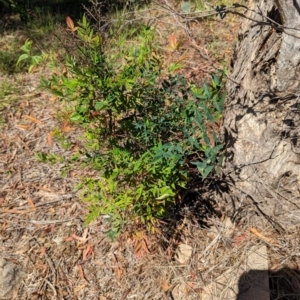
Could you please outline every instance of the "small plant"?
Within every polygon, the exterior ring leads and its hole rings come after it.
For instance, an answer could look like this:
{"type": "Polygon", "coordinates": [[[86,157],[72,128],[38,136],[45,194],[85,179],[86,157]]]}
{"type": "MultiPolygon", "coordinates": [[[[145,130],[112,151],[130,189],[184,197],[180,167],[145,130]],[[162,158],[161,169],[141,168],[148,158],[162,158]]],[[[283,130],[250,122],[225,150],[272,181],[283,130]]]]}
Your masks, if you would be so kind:
{"type": "MultiPolygon", "coordinates": [[[[71,120],[81,125],[85,129],[86,149],[86,162],[99,172],[98,178],[85,178],[78,187],[82,192],[82,198],[90,204],[90,213],[87,218],[87,222],[105,214],[111,225],[110,234],[114,235],[128,225],[145,224],[149,230],[155,230],[157,220],[168,216],[168,207],[175,203],[178,192],[188,184],[191,168],[198,170],[200,176],[205,180],[213,171],[217,172],[222,160],[220,153],[222,146],[212,126],[221,116],[225,97],[222,93],[222,73],[218,76],[213,74],[211,84],[198,87],[190,83],[182,76],[162,73],[162,60],[156,53],[154,45],[154,31],[151,27],[140,26],[131,31],[132,35],[127,35],[128,44],[121,36],[114,36],[114,42],[104,40],[98,33],[94,31],[84,16],[77,28],[71,19],[67,17],[67,23],[70,34],[70,44],[75,45],[63,61],[52,55],[52,66],[54,70],[51,78],[42,80],[42,86],[61,99],[74,104],[74,112],[70,115],[71,120]],[[119,51],[113,51],[115,46],[119,51]]],[[[173,47],[177,47],[177,41],[173,38],[173,47]]]]}
{"type": "Polygon", "coordinates": [[[17,84],[7,77],[5,78],[4,78],[0,84],[0,117],[3,113],[2,122],[2,124],[5,120],[4,115],[7,115],[4,113],[4,109],[13,103],[13,102],[18,100],[18,96],[15,95],[19,93],[19,88],[17,84]]]}
{"type": "Polygon", "coordinates": [[[10,10],[14,13],[18,13],[20,16],[21,21],[26,22],[28,21],[28,13],[26,5],[27,4],[27,0],[0,0],[1,3],[10,10]]]}
{"type": "Polygon", "coordinates": [[[25,61],[29,66],[28,72],[31,73],[35,70],[35,69],[41,62],[47,58],[47,55],[33,55],[32,52],[32,41],[28,39],[27,39],[21,49],[24,53],[18,58],[17,65],[17,67],[20,63],[25,61]]]}
{"type": "Polygon", "coordinates": [[[64,157],[62,156],[58,156],[53,153],[45,154],[47,153],[41,152],[36,152],[35,155],[37,161],[42,162],[47,162],[53,164],[55,164],[59,162],[63,162],[64,161],[64,157]]]}
{"type": "Polygon", "coordinates": [[[66,150],[70,148],[72,145],[71,141],[69,139],[65,134],[65,133],[60,130],[61,129],[56,128],[53,132],[53,136],[56,140],[61,146],[62,148],[66,150]]]}

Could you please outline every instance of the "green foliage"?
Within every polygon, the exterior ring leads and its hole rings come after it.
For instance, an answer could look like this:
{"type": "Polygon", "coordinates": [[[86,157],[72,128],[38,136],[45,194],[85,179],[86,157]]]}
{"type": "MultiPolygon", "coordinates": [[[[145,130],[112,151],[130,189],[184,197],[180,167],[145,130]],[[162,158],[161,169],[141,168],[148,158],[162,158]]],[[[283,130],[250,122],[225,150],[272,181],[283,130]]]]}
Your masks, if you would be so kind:
{"type": "Polygon", "coordinates": [[[28,0],[0,0],[0,2],[4,4],[4,6],[14,13],[18,13],[20,15],[20,19],[25,22],[29,21],[28,20],[28,15],[26,7],[27,1],[28,0]]]}
{"type": "Polygon", "coordinates": [[[45,154],[47,153],[41,152],[36,152],[35,155],[36,160],[40,162],[47,162],[53,164],[55,164],[59,162],[63,162],[64,161],[64,157],[62,156],[58,156],[53,153],[45,154]]]}
{"type": "Polygon", "coordinates": [[[14,102],[18,100],[18,97],[15,95],[19,92],[19,88],[16,83],[11,80],[9,80],[9,78],[4,77],[3,79],[2,77],[2,81],[0,84],[0,128],[2,128],[6,123],[7,117],[7,113],[5,109],[11,105],[14,102]]]}
{"type": "Polygon", "coordinates": [[[223,108],[224,98],[221,81],[223,74],[213,75],[211,84],[198,87],[190,83],[183,76],[165,76],[162,72],[162,62],[154,46],[154,30],[146,26],[140,26],[129,32],[126,38],[128,42],[121,36],[116,37],[113,44],[103,40],[91,27],[84,16],[77,28],[71,19],[67,19],[71,40],[76,46],[74,51],[68,54],[63,62],[53,55],[51,64],[55,71],[50,79],[43,80],[41,85],[57,96],[74,104],[74,112],[70,118],[85,128],[86,148],[86,162],[99,171],[99,178],[85,178],[79,186],[84,200],[90,203],[90,212],[87,222],[101,215],[106,215],[111,225],[112,235],[130,224],[145,224],[150,228],[155,227],[156,220],[167,216],[168,207],[174,203],[179,192],[189,182],[189,169],[198,169],[200,176],[204,179],[219,168],[222,158],[220,154],[222,146],[212,125],[220,119],[223,108]]]}
{"type": "Polygon", "coordinates": [[[184,2],[186,1],[182,2],[181,7],[181,8],[183,12],[188,14],[189,13],[191,12],[191,4],[188,2],[184,2]]]}
{"type": "Polygon", "coordinates": [[[14,94],[19,91],[18,90],[17,86],[11,82],[10,82],[8,78],[4,78],[0,84],[0,110],[1,110],[7,106],[10,103],[11,99],[15,99],[14,94]]]}
{"type": "Polygon", "coordinates": [[[49,21],[50,19],[45,20],[45,15],[46,17],[49,15],[55,20],[61,17],[57,18],[62,12],[65,18],[65,14],[71,14],[77,17],[82,16],[83,10],[83,5],[89,6],[89,0],[26,0],[0,0],[0,4],[2,3],[6,8],[8,13],[15,15],[18,14],[22,22],[28,24],[32,23],[33,19],[36,19],[40,17],[43,17],[40,21],[40,24],[43,26],[45,22],[49,21]]]}
{"type": "Polygon", "coordinates": [[[26,62],[29,66],[28,72],[31,73],[35,70],[34,69],[47,57],[44,55],[32,55],[32,41],[28,39],[27,39],[22,47],[20,48],[24,53],[21,55],[19,57],[16,64],[17,66],[22,62],[26,62]]]}
{"type": "Polygon", "coordinates": [[[63,149],[68,150],[72,145],[72,144],[68,137],[60,130],[56,128],[53,132],[53,136],[55,139],[60,145],[63,149]]]}
{"type": "Polygon", "coordinates": [[[134,158],[132,154],[127,150],[115,148],[105,155],[105,158],[101,157],[97,163],[97,168],[103,167],[105,170],[100,179],[95,180],[91,178],[87,179],[83,182],[84,192],[84,200],[92,203],[93,207],[92,211],[87,221],[91,220],[98,215],[109,214],[112,220],[112,226],[113,230],[119,229],[124,224],[129,221],[137,220],[150,225],[154,218],[162,218],[165,214],[165,208],[167,204],[172,202],[175,195],[175,191],[178,184],[184,185],[184,182],[176,176],[175,181],[173,177],[178,171],[174,169],[175,161],[169,167],[167,164],[167,159],[162,158],[154,162],[153,158],[156,149],[149,150],[143,154],[138,158],[134,158]]]}

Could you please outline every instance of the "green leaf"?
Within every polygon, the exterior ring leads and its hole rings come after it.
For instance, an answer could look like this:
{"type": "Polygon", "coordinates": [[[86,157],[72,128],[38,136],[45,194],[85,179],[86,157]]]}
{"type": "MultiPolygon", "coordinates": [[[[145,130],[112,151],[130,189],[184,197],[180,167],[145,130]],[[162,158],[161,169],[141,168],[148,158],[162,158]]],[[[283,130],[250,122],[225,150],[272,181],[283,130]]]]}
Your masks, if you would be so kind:
{"type": "Polygon", "coordinates": [[[141,197],[143,192],[144,186],[142,185],[141,184],[137,190],[136,194],[136,198],[138,201],[141,197]]]}
{"type": "Polygon", "coordinates": [[[204,83],[203,85],[204,91],[206,97],[209,98],[211,97],[211,94],[207,85],[207,84],[204,83]]]}
{"type": "Polygon", "coordinates": [[[184,66],[183,64],[177,63],[171,63],[171,65],[169,67],[169,71],[172,72],[183,68],[184,66]]]}
{"type": "Polygon", "coordinates": [[[25,53],[23,54],[19,57],[17,62],[16,65],[18,66],[20,62],[29,58],[29,55],[25,53]]]}
{"type": "Polygon", "coordinates": [[[82,116],[77,113],[73,113],[70,117],[70,120],[73,121],[81,121],[82,120],[82,116]]]}
{"type": "Polygon", "coordinates": [[[222,143],[221,145],[218,145],[216,146],[210,150],[213,154],[214,155],[216,155],[223,147],[222,143]]]}
{"type": "Polygon", "coordinates": [[[200,126],[202,130],[203,126],[202,128],[203,124],[203,120],[202,116],[199,111],[196,111],[196,120],[200,126]]]}
{"type": "Polygon", "coordinates": [[[32,59],[31,57],[33,64],[37,65],[43,60],[42,56],[32,56],[32,59]]]}
{"type": "Polygon", "coordinates": [[[20,48],[21,50],[25,52],[25,53],[29,55],[31,50],[32,45],[32,41],[28,39],[24,42],[26,43],[21,47],[20,48]]]}
{"type": "Polygon", "coordinates": [[[173,195],[169,194],[164,194],[161,196],[154,199],[158,200],[162,200],[171,196],[173,195]]]}
{"type": "Polygon", "coordinates": [[[213,170],[214,166],[208,166],[205,170],[201,175],[202,175],[202,178],[203,180],[206,179],[210,172],[213,170]]]}
{"type": "Polygon", "coordinates": [[[95,107],[96,111],[100,111],[104,109],[107,109],[108,105],[109,104],[105,101],[101,101],[103,102],[96,102],[95,107]]]}
{"type": "Polygon", "coordinates": [[[32,73],[34,69],[36,66],[34,65],[30,65],[28,71],[28,73],[32,73]]]}
{"type": "Polygon", "coordinates": [[[184,2],[186,1],[182,2],[181,7],[182,11],[185,13],[189,14],[191,11],[191,4],[188,2],[184,2]]]}
{"type": "Polygon", "coordinates": [[[220,81],[219,77],[214,74],[212,74],[213,83],[215,87],[219,87],[220,85],[220,81]]]}
{"type": "Polygon", "coordinates": [[[210,141],[206,132],[205,130],[203,133],[203,138],[206,145],[209,146],[210,145],[210,141]]]}
{"type": "Polygon", "coordinates": [[[64,93],[59,90],[55,89],[52,89],[50,88],[52,94],[59,97],[63,98],[64,97],[64,93]]]}
{"type": "Polygon", "coordinates": [[[197,161],[195,162],[191,162],[191,164],[196,165],[199,171],[201,172],[206,168],[207,164],[202,162],[197,161]]]}

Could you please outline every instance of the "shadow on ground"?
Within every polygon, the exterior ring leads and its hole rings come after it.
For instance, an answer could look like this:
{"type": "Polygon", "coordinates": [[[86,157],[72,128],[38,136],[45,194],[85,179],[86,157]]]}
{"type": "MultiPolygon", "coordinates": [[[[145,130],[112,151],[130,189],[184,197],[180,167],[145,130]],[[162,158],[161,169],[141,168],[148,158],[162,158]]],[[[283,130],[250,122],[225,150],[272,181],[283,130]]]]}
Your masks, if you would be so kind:
{"type": "Polygon", "coordinates": [[[188,219],[190,223],[201,228],[209,228],[212,224],[211,219],[216,218],[220,219],[224,211],[221,206],[227,204],[220,201],[216,201],[218,194],[219,196],[223,193],[229,193],[230,191],[228,184],[223,178],[211,176],[204,180],[195,172],[194,175],[191,170],[190,178],[193,178],[186,188],[182,190],[175,204],[167,208],[168,214],[167,218],[163,220],[166,221],[161,229],[163,238],[160,245],[165,249],[171,245],[174,238],[180,240],[182,239],[182,232],[177,229],[182,226],[179,224],[184,224],[184,220],[188,219]]]}
{"type": "Polygon", "coordinates": [[[239,288],[239,292],[235,300],[264,300],[268,299],[273,300],[277,300],[281,299],[292,300],[300,299],[300,270],[288,268],[284,268],[277,271],[263,270],[251,270],[243,274],[239,280],[238,286],[239,288]]]}
{"type": "Polygon", "coordinates": [[[90,7],[90,4],[88,0],[54,0],[50,1],[40,0],[27,1],[23,0],[23,1],[16,2],[16,5],[10,5],[9,2],[5,6],[0,0],[0,33],[10,30],[24,29],[26,27],[30,28],[48,27],[52,24],[61,23],[65,22],[66,16],[70,16],[76,20],[80,19],[85,11],[84,6],[90,7]]]}

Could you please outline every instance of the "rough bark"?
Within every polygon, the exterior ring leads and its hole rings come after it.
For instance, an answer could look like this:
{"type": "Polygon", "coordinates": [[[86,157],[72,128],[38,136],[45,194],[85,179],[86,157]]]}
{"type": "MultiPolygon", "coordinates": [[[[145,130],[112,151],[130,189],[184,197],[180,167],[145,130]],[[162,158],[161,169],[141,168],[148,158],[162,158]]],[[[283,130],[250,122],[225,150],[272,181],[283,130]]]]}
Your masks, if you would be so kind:
{"type": "Polygon", "coordinates": [[[250,19],[244,19],[234,57],[232,74],[227,86],[228,98],[224,118],[223,130],[225,140],[227,144],[227,155],[225,163],[225,172],[234,182],[233,196],[235,200],[235,209],[242,208],[245,204],[250,202],[255,206],[257,211],[264,215],[273,225],[278,230],[283,230],[300,221],[300,131],[300,0],[252,0],[248,5],[253,11],[248,10],[246,14],[250,19]]]}

